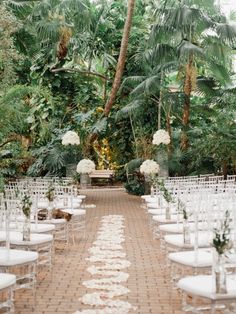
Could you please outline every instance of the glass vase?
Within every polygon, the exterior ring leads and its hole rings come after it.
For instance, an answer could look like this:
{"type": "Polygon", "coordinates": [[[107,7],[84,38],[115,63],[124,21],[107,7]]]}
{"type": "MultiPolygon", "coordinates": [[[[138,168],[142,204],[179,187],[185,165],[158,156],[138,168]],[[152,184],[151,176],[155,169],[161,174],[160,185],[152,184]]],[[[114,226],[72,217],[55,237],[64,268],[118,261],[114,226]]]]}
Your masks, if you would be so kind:
{"type": "Polygon", "coordinates": [[[168,159],[168,155],[167,146],[165,145],[158,147],[157,154],[155,159],[159,165],[160,168],[158,173],[159,177],[166,178],[169,176],[169,170],[168,159]]]}
{"type": "Polygon", "coordinates": [[[215,293],[218,294],[227,294],[226,279],[225,259],[225,258],[223,254],[219,254],[215,249],[214,255],[213,268],[213,276],[215,284],[215,293]]]}
{"type": "Polygon", "coordinates": [[[25,215],[23,226],[23,241],[30,241],[30,217],[26,217],[25,215]]]}
{"type": "Polygon", "coordinates": [[[54,202],[49,200],[48,208],[47,213],[47,218],[45,219],[50,220],[54,217],[53,216],[54,202]]]}
{"type": "Polygon", "coordinates": [[[170,205],[168,204],[165,211],[165,219],[167,220],[171,220],[171,214],[170,209],[170,205]]]}
{"type": "Polygon", "coordinates": [[[86,189],[90,184],[91,186],[91,180],[88,173],[81,173],[80,176],[80,188],[82,189],[86,189]]]}
{"type": "Polygon", "coordinates": [[[184,219],[183,222],[183,240],[184,244],[189,244],[191,243],[190,238],[190,228],[189,223],[187,219],[184,219]]]}

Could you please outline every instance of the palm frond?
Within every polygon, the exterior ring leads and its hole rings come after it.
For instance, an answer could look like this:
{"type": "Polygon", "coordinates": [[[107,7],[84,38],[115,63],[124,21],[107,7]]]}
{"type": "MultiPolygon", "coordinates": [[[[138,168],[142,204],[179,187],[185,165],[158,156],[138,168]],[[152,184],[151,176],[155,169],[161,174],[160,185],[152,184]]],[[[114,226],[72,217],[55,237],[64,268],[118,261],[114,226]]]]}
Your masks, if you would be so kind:
{"type": "Polygon", "coordinates": [[[124,118],[125,116],[127,119],[127,114],[135,113],[137,111],[143,106],[143,100],[137,99],[135,100],[134,100],[127,105],[125,106],[117,112],[116,116],[116,120],[119,120],[124,118]]]}
{"type": "Polygon", "coordinates": [[[107,128],[107,117],[104,117],[102,118],[95,123],[91,128],[91,132],[95,134],[100,134],[105,133],[105,132],[107,128]]]}
{"type": "Polygon", "coordinates": [[[180,56],[185,58],[189,56],[190,54],[193,55],[198,56],[202,56],[204,52],[202,48],[188,41],[184,40],[183,40],[181,44],[179,45],[178,49],[180,56]]]}
{"type": "Polygon", "coordinates": [[[236,41],[236,24],[235,22],[233,23],[217,23],[215,27],[215,30],[217,34],[218,34],[222,41],[226,43],[227,44],[234,45],[236,41]]]}
{"type": "Polygon", "coordinates": [[[92,109],[85,113],[82,112],[74,115],[74,118],[78,124],[81,124],[86,123],[86,122],[91,120],[93,115],[94,115],[95,109],[92,109]]]}

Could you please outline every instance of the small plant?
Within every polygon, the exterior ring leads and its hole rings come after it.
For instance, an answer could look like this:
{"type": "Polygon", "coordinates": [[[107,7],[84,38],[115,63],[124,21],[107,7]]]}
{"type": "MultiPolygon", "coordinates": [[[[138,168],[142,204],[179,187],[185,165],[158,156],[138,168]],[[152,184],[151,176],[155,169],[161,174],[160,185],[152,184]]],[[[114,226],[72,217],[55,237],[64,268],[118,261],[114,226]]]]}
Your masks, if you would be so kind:
{"type": "Polygon", "coordinates": [[[221,222],[220,227],[221,228],[214,228],[214,231],[213,246],[219,255],[222,255],[227,253],[232,248],[233,244],[231,240],[230,239],[230,213],[227,209],[225,213],[225,217],[224,221],[221,222]]]}
{"type": "Polygon", "coordinates": [[[179,199],[178,200],[178,212],[183,214],[183,218],[184,220],[188,220],[189,216],[186,209],[186,204],[185,206],[184,202],[179,199]]]}
{"type": "Polygon", "coordinates": [[[171,194],[165,186],[164,184],[164,180],[161,180],[157,178],[154,180],[154,184],[156,184],[161,192],[163,192],[163,196],[165,199],[167,203],[173,202],[173,200],[171,194]]]}
{"type": "Polygon", "coordinates": [[[48,191],[46,192],[46,196],[49,201],[52,202],[54,200],[55,194],[54,195],[55,189],[54,187],[51,183],[48,188],[48,191]]]}
{"type": "Polygon", "coordinates": [[[22,208],[23,214],[26,216],[24,217],[30,218],[30,215],[32,202],[30,198],[30,196],[25,194],[22,200],[22,208]]]}

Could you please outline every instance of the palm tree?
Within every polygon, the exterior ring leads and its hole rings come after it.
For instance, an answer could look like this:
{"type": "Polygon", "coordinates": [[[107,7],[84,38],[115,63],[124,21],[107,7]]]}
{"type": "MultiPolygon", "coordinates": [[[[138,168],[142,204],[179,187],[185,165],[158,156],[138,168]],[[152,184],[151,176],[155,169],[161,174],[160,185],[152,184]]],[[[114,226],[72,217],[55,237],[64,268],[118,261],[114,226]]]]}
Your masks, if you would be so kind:
{"type": "Polygon", "coordinates": [[[122,42],[121,43],[120,52],[116,69],[116,72],[112,87],[112,89],[109,97],[106,103],[105,108],[105,113],[106,117],[108,115],[113,104],[115,100],[117,92],[120,86],[123,73],[125,65],[127,50],[128,46],[129,36],[132,24],[132,19],[135,6],[135,0],[129,0],[128,3],[126,20],[123,32],[122,42]]]}
{"type": "MultiPolygon", "coordinates": [[[[213,0],[204,3],[200,0],[194,0],[190,1],[184,0],[178,2],[163,0],[157,9],[155,15],[155,23],[153,24],[149,42],[149,48],[144,53],[146,57],[145,60],[152,70],[149,74],[135,90],[140,90],[140,87],[149,86],[144,82],[149,82],[156,77],[160,78],[160,74],[165,75],[172,70],[177,72],[177,82],[182,86],[183,100],[182,127],[181,146],[182,150],[186,150],[189,145],[187,133],[189,126],[190,118],[191,98],[194,91],[199,88],[204,88],[203,83],[209,86],[212,80],[219,84],[227,84],[230,80],[229,72],[230,68],[230,55],[236,39],[236,30],[233,24],[226,21],[224,16],[219,16],[213,0]]],[[[162,99],[161,92],[158,97],[162,99]]],[[[157,84],[156,90],[160,89],[157,84]]]]}

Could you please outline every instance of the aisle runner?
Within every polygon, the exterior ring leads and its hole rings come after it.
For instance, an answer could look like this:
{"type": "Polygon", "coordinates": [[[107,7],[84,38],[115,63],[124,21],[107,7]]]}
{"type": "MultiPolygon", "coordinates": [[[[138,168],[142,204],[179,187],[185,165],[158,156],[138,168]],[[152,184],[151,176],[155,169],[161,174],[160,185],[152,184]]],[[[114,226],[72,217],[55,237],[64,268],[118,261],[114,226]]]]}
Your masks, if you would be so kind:
{"type": "Polygon", "coordinates": [[[129,274],[120,270],[130,267],[131,263],[125,259],[126,255],[122,250],[123,249],[121,243],[125,242],[124,231],[124,217],[120,215],[108,215],[102,217],[101,224],[102,224],[97,235],[97,240],[93,242],[93,246],[89,250],[90,256],[87,260],[94,264],[86,269],[91,274],[98,278],[83,282],[83,285],[90,289],[95,289],[98,291],[86,294],[81,299],[82,303],[92,306],[96,306],[99,308],[95,309],[78,311],[74,314],[84,313],[89,314],[125,314],[132,310],[136,309],[128,302],[116,299],[118,297],[129,293],[129,289],[128,289],[120,283],[127,281],[129,274]]]}

